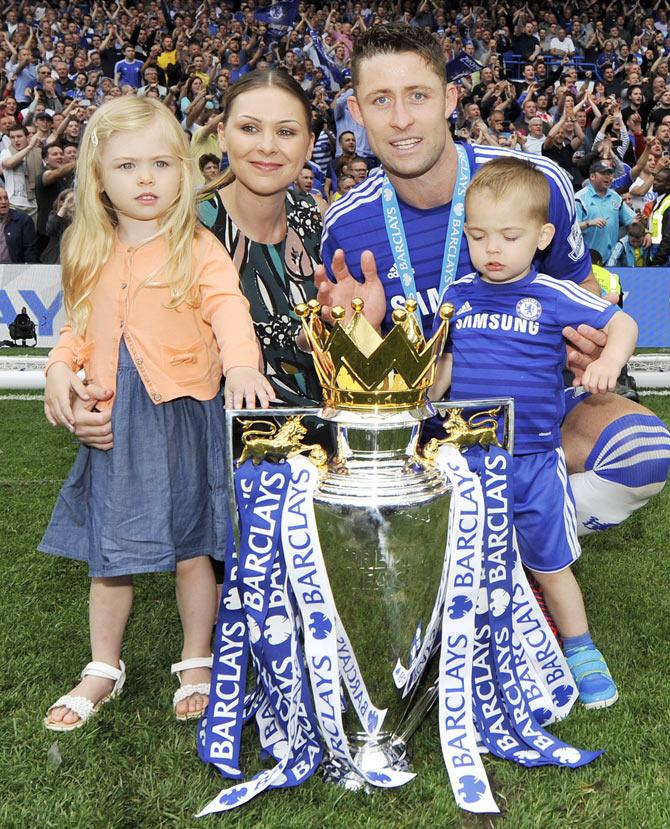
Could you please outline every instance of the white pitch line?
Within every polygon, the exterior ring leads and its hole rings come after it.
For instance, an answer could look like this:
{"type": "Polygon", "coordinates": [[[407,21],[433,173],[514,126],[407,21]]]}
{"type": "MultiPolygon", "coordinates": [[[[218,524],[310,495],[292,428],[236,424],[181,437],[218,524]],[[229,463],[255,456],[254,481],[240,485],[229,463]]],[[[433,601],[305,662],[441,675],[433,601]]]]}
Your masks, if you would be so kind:
{"type": "Polygon", "coordinates": [[[22,394],[12,395],[8,394],[6,395],[0,395],[0,401],[5,401],[9,400],[16,401],[44,401],[44,395],[36,395],[22,394]]]}

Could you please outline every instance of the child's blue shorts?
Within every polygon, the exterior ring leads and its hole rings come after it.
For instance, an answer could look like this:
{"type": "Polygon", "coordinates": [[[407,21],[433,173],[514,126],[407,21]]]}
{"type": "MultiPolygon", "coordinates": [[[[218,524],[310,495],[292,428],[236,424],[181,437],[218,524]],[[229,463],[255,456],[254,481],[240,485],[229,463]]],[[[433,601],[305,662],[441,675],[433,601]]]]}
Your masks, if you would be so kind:
{"type": "Polygon", "coordinates": [[[514,456],[514,521],[519,551],[523,564],[531,570],[550,573],[560,571],[571,565],[582,554],[578,539],[574,500],[569,483],[564,454],[561,447],[548,452],[514,456]]]}

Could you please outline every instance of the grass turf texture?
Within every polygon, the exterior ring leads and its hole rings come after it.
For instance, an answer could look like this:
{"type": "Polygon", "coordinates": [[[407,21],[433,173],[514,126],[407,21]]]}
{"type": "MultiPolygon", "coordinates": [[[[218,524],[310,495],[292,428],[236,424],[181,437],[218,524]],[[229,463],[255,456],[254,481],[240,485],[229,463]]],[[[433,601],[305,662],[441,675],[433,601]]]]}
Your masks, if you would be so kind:
{"type": "MultiPolygon", "coordinates": [[[[588,712],[577,706],[567,721],[551,730],[575,745],[607,751],[596,763],[577,771],[549,767],[530,770],[488,757],[484,762],[503,816],[479,818],[462,813],[455,807],[441,756],[435,710],[425,721],[412,741],[417,778],[400,790],[366,794],[344,792],[315,776],[298,789],[266,793],[234,813],[195,821],[192,815],[228,784],[198,760],[194,740],[195,725],[178,724],[172,719],[170,663],[179,657],[180,637],[171,577],[145,576],[136,579],[136,606],[127,634],[123,655],[129,669],[126,690],[85,728],[64,736],[43,730],[42,718],[48,705],[69,689],[88,658],[87,625],[87,580],[85,566],[34,552],[77,447],[69,435],[46,425],[39,401],[0,401],[0,607],[2,611],[0,695],[0,828],[116,829],[207,826],[259,827],[407,829],[416,827],[536,829],[664,829],[670,825],[670,731],[668,727],[670,580],[670,487],[621,528],[585,539],[583,557],[576,569],[586,597],[594,636],[605,654],[620,689],[621,699],[611,710],[588,712]]],[[[242,768],[249,774],[259,769],[257,737],[252,726],[245,729],[242,768]]],[[[656,396],[643,401],[670,424],[670,399],[656,396]]]]}

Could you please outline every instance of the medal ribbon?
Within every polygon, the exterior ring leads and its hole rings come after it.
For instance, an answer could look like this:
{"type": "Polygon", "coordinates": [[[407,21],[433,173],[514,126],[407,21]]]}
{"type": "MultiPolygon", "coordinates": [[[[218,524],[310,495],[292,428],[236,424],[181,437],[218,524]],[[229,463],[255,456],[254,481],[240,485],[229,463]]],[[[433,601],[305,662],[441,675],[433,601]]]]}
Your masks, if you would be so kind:
{"type": "MultiPolygon", "coordinates": [[[[455,279],[458,267],[465,215],[464,207],[465,193],[470,180],[470,167],[467,153],[463,145],[455,144],[457,155],[456,177],[444,247],[440,276],[439,293],[440,298],[455,279]]],[[[382,207],[387,235],[394,260],[396,270],[406,299],[417,300],[418,296],[413,268],[399,204],[396,192],[387,175],[384,175],[382,186],[382,207]]],[[[417,315],[419,326],[423,332],[421,316],[417,315]]]]}

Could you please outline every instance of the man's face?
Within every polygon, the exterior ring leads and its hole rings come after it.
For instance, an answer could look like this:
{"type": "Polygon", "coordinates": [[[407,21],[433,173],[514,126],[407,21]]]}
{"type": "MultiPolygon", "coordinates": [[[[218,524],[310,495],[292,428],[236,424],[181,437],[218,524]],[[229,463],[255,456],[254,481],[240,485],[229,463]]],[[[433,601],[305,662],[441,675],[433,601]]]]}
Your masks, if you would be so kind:
{"type": "Polygon", "coordinates": [[[68,123],[65,129],[65,135],[67,139],[73,141],[77,141],[79,137],[81,130],[81,125],[79,121],[72,119],[68,123]]]}
{"type": "Polygon", "coordinates": [[[71,145],[67,145],[63,151],[63,163],[69,163],[76,162],[78,153],[78,147],[71,145]]]}
{"type": "Polygon", "coordinates": [[[352,133],[348,132],[340,135],[340,144],[342,148],[343,152],[350,155],[355,153],[356,148],[356,144],[355,137],[352,133]]]}
{"type": "Polygon", "coordinates": [[[7,192],[4,188],[0,187],[0,217],[4,218],[8,215],[9,211],[9,200],[7,192]]]}
{"type": "Polygon", "coordinates": [[[413,178],[422,176],[431,170],[445,154],[448,138],[448,119],[456,105],[457,93],[452,85],[445,85],[444,81],[419,55],[409,52],[378,55],[360,62],[358,84],[354,94],[348,102],[352,116],[365,127],[370,145],[388,173],[401,177],[413,178]]]}
{"type": "Polygon", "coordinates": [[[535,118],[529,122],[529,132],[532,137],[536,138],[540,138],[543,134],[543,123],[541,119],[535,118]]]}
{"type": "Polygon", "coordinates": [[[16,151],[26,148],[28,143],[28,139],[22,130],[15,129],[17,130],[12,129],[9,133],[9,137],[12,145],[16,151]]]}
{"type": "Polygon", "coordinates": [[[658,193],[662,194],[670,191],[670,170],[663,168],[657,172],[654,177],[653,189],[658,193]]]}
{"type": "Polygon", "coordinates": [[[219,172],[219,166],[211,161],[206,163],[203,167],[202,172],[204,178],[207,182],[214,180],[218,176],[219,172]]]}
{"type": "Polygon", "coordinates": [[[63,164],[64,153],[62,148],[57,146],[51,145],[46,158],[46,166],[50,169],[55,170],[63,164]]]}
{"type": "Polygon", "coordinates": [[[314,175],[311,169],[305,168],[301,170],[298,176],[297,181],[298,188],[305,193],[309,193],[313,187],[314,175]]]}
{"type": "Polygon", "coordinates": [[[352,162],[348,165],[348,169],[356,184],[357,184],[366,179],[368,174],[367,164],[362,160],[352,162]]]}
{"type": "Polygon", "coordinates": [[[530,100],[526,100],[523,105],[523,109],[526,120],[530,119],[536,115],[537,109],[535,102],[530,100]]]}
{"type": "Polygon", "coordinates": [[[656,136],[662,144],[667,144],[670,139],[670,127],[665,124],[660,124],[657,129],[656,136]]]}
{"type": "Polygon", "coordinates": [[[613,178],[613,171],[605,171],[603,172],[594,172],[590,174],[590,180],[595,190],[598,194],[603,195],[611,186],[613,178]]]}

